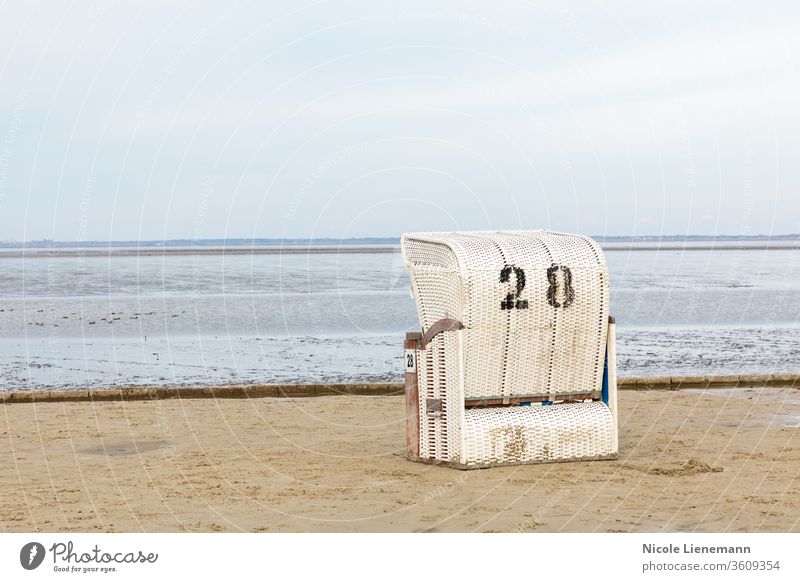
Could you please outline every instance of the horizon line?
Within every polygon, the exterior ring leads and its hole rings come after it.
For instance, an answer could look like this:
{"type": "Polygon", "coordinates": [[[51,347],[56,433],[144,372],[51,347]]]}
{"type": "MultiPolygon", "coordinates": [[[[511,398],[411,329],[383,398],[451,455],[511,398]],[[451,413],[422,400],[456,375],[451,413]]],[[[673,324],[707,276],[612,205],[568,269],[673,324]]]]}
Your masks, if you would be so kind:
{"type": "MultiPolygon", "coordinates": [[[[207,238],[181,237],[158,239],[140,239],[76,240],[40,238],[23,241],[12,239],[0,240],[0,248],[17,248],[21,246],[65,245],[78,246],[85,245],[102,246],[124,245],[128,246],[141,245],[152,246],[181,243],[182,246],[203,243],[211,243],[228,244],[235,241],[237,245],[248,244],[289,244],[294,245],[312,243],[341,243],[345,241],[362,242],[370,242],[380,244],[391,244],[401,241],[401,236],[370,236],[348,237],[323,236],[317,237],[285,237],[281,238],[265,237],[211,237],[207,238]]],[[[627,235],[586,235],[593,239],[602,241],[620,240],[618,241],[635,240],[681,242],[689,239],[710,241],[715,240],[800,240],[800,233],[784,233],[780,234],[670,234],[652,235],[641,234],[627,235]]]]}

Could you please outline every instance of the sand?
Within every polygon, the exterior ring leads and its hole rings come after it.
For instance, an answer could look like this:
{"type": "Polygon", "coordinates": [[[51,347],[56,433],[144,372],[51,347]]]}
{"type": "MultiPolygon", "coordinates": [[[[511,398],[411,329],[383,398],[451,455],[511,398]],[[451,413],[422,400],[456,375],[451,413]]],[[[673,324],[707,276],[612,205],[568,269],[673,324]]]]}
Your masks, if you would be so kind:
{"type": "Polygon", "coordinates": [[[0,405],[0,531],[244,531],[613,532],[650,531],[775,532],[800,531],[800,393],[787,387],[726,390],[622,391],[619,460],[522,466],[467,472],[412,463],[404,459],[403,399],[395,396],[336,396],[288,399],[269,398],[234,400],[197,399],[136,402],[73,402],[0,405]]]}

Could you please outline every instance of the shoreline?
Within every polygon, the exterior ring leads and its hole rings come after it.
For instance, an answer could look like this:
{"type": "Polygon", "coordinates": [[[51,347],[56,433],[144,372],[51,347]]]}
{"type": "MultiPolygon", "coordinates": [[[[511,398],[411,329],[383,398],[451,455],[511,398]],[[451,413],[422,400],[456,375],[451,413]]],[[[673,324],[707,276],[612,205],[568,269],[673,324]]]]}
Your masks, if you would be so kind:
{"type": "MultiPolygon", "coordinates": [[[[107,248],[99,247],[77,248],[0,248],[0,259],[81,258],[148,257],[181,256],[268,255],[305,255],[324,254],[328,255],[369,254],[400,254],[400,245],[291,246],[265,245],[267,246],[195,247],[139,247],[107,248]]],[[[604,252],[675,251],[761,251],[800,250],[800,243],[789,241],[743,243],[735,241],[719,241],[719,243],[690,244],[670,242],[659,244],[650,242],[637,244],[625,243],[599,243],[604,252]]]]}
{"type": "Polygon", "coordinates": [[[11,258],[15,259],[24,258],[91,258],[184,256],[262,255],[359,254],[400,254],[400,246],[394,247],[357,246],[349,247],[301,247],[252,247],[206,248],[201,247],[187,248],[116,248],[110,249],[86,248],[64,249],[0,250],[0,258],[11,258]]]}
{"type": "MultiPolygon", "coordinates": [[[[270,384],[168,387],[157,386],[147,387],[137,386],[80,390],[19,390],[0,392],[0,404],[44,402],[111,401],[157,400],[206,398],[229,399],[256,398],[297,398],[342,395],[377,396],[395,396],[403,393],[405,385],[401,382],[380,383],[300,384],[270,384]]],[[[733,388],[772,387],[800,389],[800,374],[751,375],[618,377],[618,389],[623,390],[665,390],[733,388]]]]}

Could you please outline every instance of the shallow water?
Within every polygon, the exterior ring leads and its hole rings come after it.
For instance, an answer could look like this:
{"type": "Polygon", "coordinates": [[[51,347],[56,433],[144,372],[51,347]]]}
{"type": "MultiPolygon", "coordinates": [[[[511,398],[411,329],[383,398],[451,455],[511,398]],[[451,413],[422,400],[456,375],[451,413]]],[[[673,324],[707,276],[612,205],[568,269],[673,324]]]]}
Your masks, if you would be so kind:
{"type": "MultiPolygon", "coordinates": [[[[0,390],[27,388],[72,388],[136,384],[186,385],[271,382],[334,382],[401,379],[400,349],[404,332],[419,327],[400,254],[242,255],[0,258],[0,390]]],[[[800,250],[630,250],[626,248],[606,252],[612,286],[612,313],[617,317],[620,375],[800,372],[800,250]]]]}

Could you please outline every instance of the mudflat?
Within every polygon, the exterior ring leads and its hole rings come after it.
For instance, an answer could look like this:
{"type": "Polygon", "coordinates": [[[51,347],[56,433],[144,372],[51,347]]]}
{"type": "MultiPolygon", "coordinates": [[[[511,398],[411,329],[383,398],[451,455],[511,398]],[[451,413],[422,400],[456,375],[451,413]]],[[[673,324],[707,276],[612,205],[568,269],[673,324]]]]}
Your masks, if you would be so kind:
{"type": "Polygon", "coordinates": [[[195,531],[283,531],[630,532],[635,531],[800,532],[800,392],[790,388],[740,388],[727,390],[623,391],[620,395],[620,455],[617,460],[520,466],[466,472],[405,461],[403,399],[396,396],[332,396],[301,398],[208,399],[107,402],[12,403],[0,407],[0,531],[118,532],[195,531]]]}

